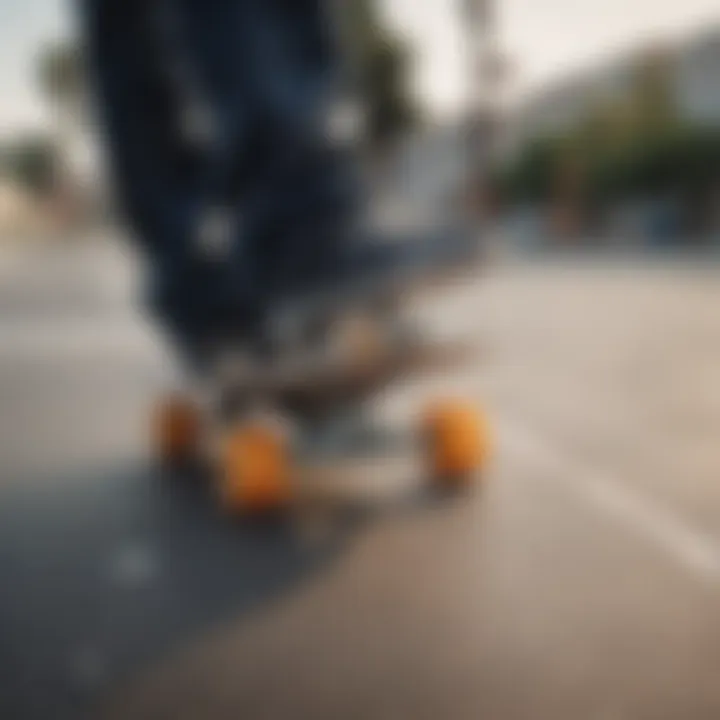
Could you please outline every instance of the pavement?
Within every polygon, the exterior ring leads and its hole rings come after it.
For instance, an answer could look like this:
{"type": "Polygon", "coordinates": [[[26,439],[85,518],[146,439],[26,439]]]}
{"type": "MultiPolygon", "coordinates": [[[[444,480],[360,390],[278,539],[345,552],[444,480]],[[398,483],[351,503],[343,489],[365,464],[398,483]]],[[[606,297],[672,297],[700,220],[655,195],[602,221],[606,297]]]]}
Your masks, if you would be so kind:
{"type": "Polygon", "coordinates": [[[477,338],[481,348],[477,362],[461,372],[407,383],[378,401],[379,411],[388,419],[409,423],[425,399],[456,392],[482,403],[496,430],[496,458],[472,494],[451,500],[414,499],[303,522],[233,523],[219,515],[201,479],[190,475],[166,477],[153,469],[147,445],[147,418],[154,399],[171,374],[168,353],[135,305],[137,267],[130,256],[105,245],[0,264],[0,718],[394,718],[491,718],[499,720],[713,720],[720,716],[720,371],[720,283],[708,263],[574,258],[505,262],[416,310],[437,327],[477,338]]]}

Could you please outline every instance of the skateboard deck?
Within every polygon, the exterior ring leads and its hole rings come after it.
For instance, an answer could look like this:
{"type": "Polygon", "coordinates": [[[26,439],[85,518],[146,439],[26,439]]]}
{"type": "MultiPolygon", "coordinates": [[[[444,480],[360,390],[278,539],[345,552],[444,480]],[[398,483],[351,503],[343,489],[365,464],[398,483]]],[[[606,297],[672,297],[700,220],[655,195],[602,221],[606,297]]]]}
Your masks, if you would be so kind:
{"type": "MultiPolygon", "coordinates": [[[[204,378],[218,400],[208,423],[189,402],[164,403],[156,423],[158,454],[166,462],[181,461],[196,453],[209,433],[220,442],[211,442],[213,466],[220,470],[216,485],[222,507],[234,514],[256,513],[288,507],[302,495],[302,487],[327,488],[352,465],[363,475],[373,467],[396,465],[401,455],[414,461],[435,487],[466,488],[470,476],[484,467],[488,454],[488,434],[482,414],[461,398],[434,401],[404,435],[410,442],[397,443],[395,456],[386,447],[377,452],[354,452],[363,429],[344,426],[348,417],[359,416],[373,398],[393,383],[422,373],[445,371],[473,357],[476,349],[468,342],[433,341],[404,316],[407,298],[472,267],[473,246],[453,244],[440,249],[435,245],[410,250],[411,262],[389,263],[384,271],[364,273],[357,280],[273,309],[271,319],[275,335],[268,354],[258,359],[228,349],[204,378]]],[[[375,433],[389,437],[393,429],[377,423],[375,433]]]]}
{"type": "Polygon", "coordinates": [[[361,340],[355,348],[349,347],[339,348],[336,353],[327,348],[308,349],[295,355],[282,356],[267,363],[249,363],[240,361],[234,365],[232,358],[228,359],[225,370],[219,370],[220,382],[230,391],[260,400],[270,400],[290,395],[324,398],[341,395],[358,395],[369,394],[401,378],[429,372],[444,370],[469,360],[474,356],[475,347],[467,342],[440,342],[424,340],[394,344],[379,341],[372,345],[371,339],[366,345],[361,340]]]}

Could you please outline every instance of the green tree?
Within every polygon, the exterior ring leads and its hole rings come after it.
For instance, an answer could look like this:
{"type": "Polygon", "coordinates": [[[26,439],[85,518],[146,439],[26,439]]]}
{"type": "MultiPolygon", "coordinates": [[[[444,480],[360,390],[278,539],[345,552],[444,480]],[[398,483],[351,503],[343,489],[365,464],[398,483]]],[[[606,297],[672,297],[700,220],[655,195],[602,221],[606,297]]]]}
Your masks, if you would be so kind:
{"type": "Polygon", "coordinates": [[[649,136],[656,137],[672,131],[679,122],[672,72],[673,57],[670,52],[661,46],[656,46],[639,55],[632,68],[631,97],[633,111],[632,114],[636,132],[649,136]]]}
{"type": "Polygon", "coordinates": [[[565,132],[553,138],[538,138],[528,142],[517,159],[504,172],[504,186],[510,198],[539,200],[554,197],[558,190],[567,187],[567,180],[571,175],[574,188],[572,200],[596,207],[601,207],[619,197],[665,191],[698,177],[700,166],[708,168],[697,155],[698,144],[706,148],[714,142],[703,129],[684,126],[677,111],[672,74],[672,57],[661,47],[655,47],[638,55],[630,70],[625,92],[592,103],[582,118],[565,132]]]}
{"type": "Polygon", "coordinates": [[[346,36],[349,45],[350,73],[365,108],[367,138],[371,147],[380,148],[393,141],[418,120],[418,110],[410,96],[408,83],[411,55],[408,48],[382,21],[374,0],[355,0],[347,4],[345,22],[348,29],[346,36]]]}
{"type": "Polygon", "coordinates": [[[36,71],[40,88],[50,101],[65,111],[75,112],[81,103],[84,92],[84,68],[82,54],[78,46],[70,41],[62,41],[45,46],[39,53],[36,71]]]}
{"type": "Polygon", "coordinates": [[[77,180],[73,166],[73,147],[82,136],[83,130],[82,118],[86,93],[84,59],[79,45],[71,40],[64,40],[42,46],[36,60],[36,71],[37,83],[52,109],[54,122],[53,140],[54,180],[54,191],[66,197],[75,197],[79,195],[77,180]]]}
{"type": "Polygon", "coordinates": [[[48,138],[41,136],[28,136],[10,140],[5,147],[0,148],[0,174],[4,175],[34,194],[40,196],[48,194],[53,187],[55,162],[55,150],[54,143],[48,138]]]}

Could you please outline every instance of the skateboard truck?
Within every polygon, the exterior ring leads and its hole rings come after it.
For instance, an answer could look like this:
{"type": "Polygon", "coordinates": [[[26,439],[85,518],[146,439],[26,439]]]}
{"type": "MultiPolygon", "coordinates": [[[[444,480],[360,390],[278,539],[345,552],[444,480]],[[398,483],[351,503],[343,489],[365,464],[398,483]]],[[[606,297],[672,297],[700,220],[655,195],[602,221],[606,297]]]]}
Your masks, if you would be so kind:
{"type": "Polygon", "coordinates": [[[376,461],[404,457],[410,459],[418,474],[436,488],[458,490],[467,488],[487,466],[491,452],[491,440],[487,421],[479,410],[467,401],[449,398],[431,403],[410,428],[386,427],[364,413],[360,405],[336,405],[313,417],[294,415],[269,401],[246,405],[246,411],[220,418],[206,411],[186,400],[174,396],[161,404],[156,419],[156,451],[164,466],[173,466],[199,456],[209,461],[213,483],[222,508],[231,515],[249,515],[273,513],[286,510],[319,492],[332,495],[332,485],[342,485],[342,474],[350,467],[366,477],[376,468],[376,461]]]}

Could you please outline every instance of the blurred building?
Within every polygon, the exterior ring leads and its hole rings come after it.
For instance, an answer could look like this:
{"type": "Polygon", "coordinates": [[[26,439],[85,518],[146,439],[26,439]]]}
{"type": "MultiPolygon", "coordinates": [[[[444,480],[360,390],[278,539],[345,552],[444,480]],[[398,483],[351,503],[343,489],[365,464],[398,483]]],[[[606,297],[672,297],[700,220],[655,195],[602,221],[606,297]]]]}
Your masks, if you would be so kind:
{"type": "Polygon", "coordinates": [[[676,96],[679,109],[689,120],[720,125],[720,27],[711,32],[706,33],[677,50],[674,76],[676,96]]]}
{"type": "Polygon", "coordinates": [[[720,222],[716,209],[720,182],[720,25],[673,43],[653,41],[542,87],[508,121],[503,140],[502,170],[507,212],[512,221],[520,215],[524,229],[531,219],[533,243],[665,247],[719,244],[720,222]]]}
{"type": "Polygon", "coordinates": [[[720,124],[720,26],[672,45],[656,42],[607,61],[603,64],[574,73],[541,89],[519,108],[512,123],[508,128],[505,147],[511,151],[522,146],[525,141],[538,137],[561,134],[583,120],[589,111],[600,102],[618,100],[631,91],[635,67],[648,55],[661,53],[667,60],[676,109],[681,118],[690,122],[720,124]]]}

